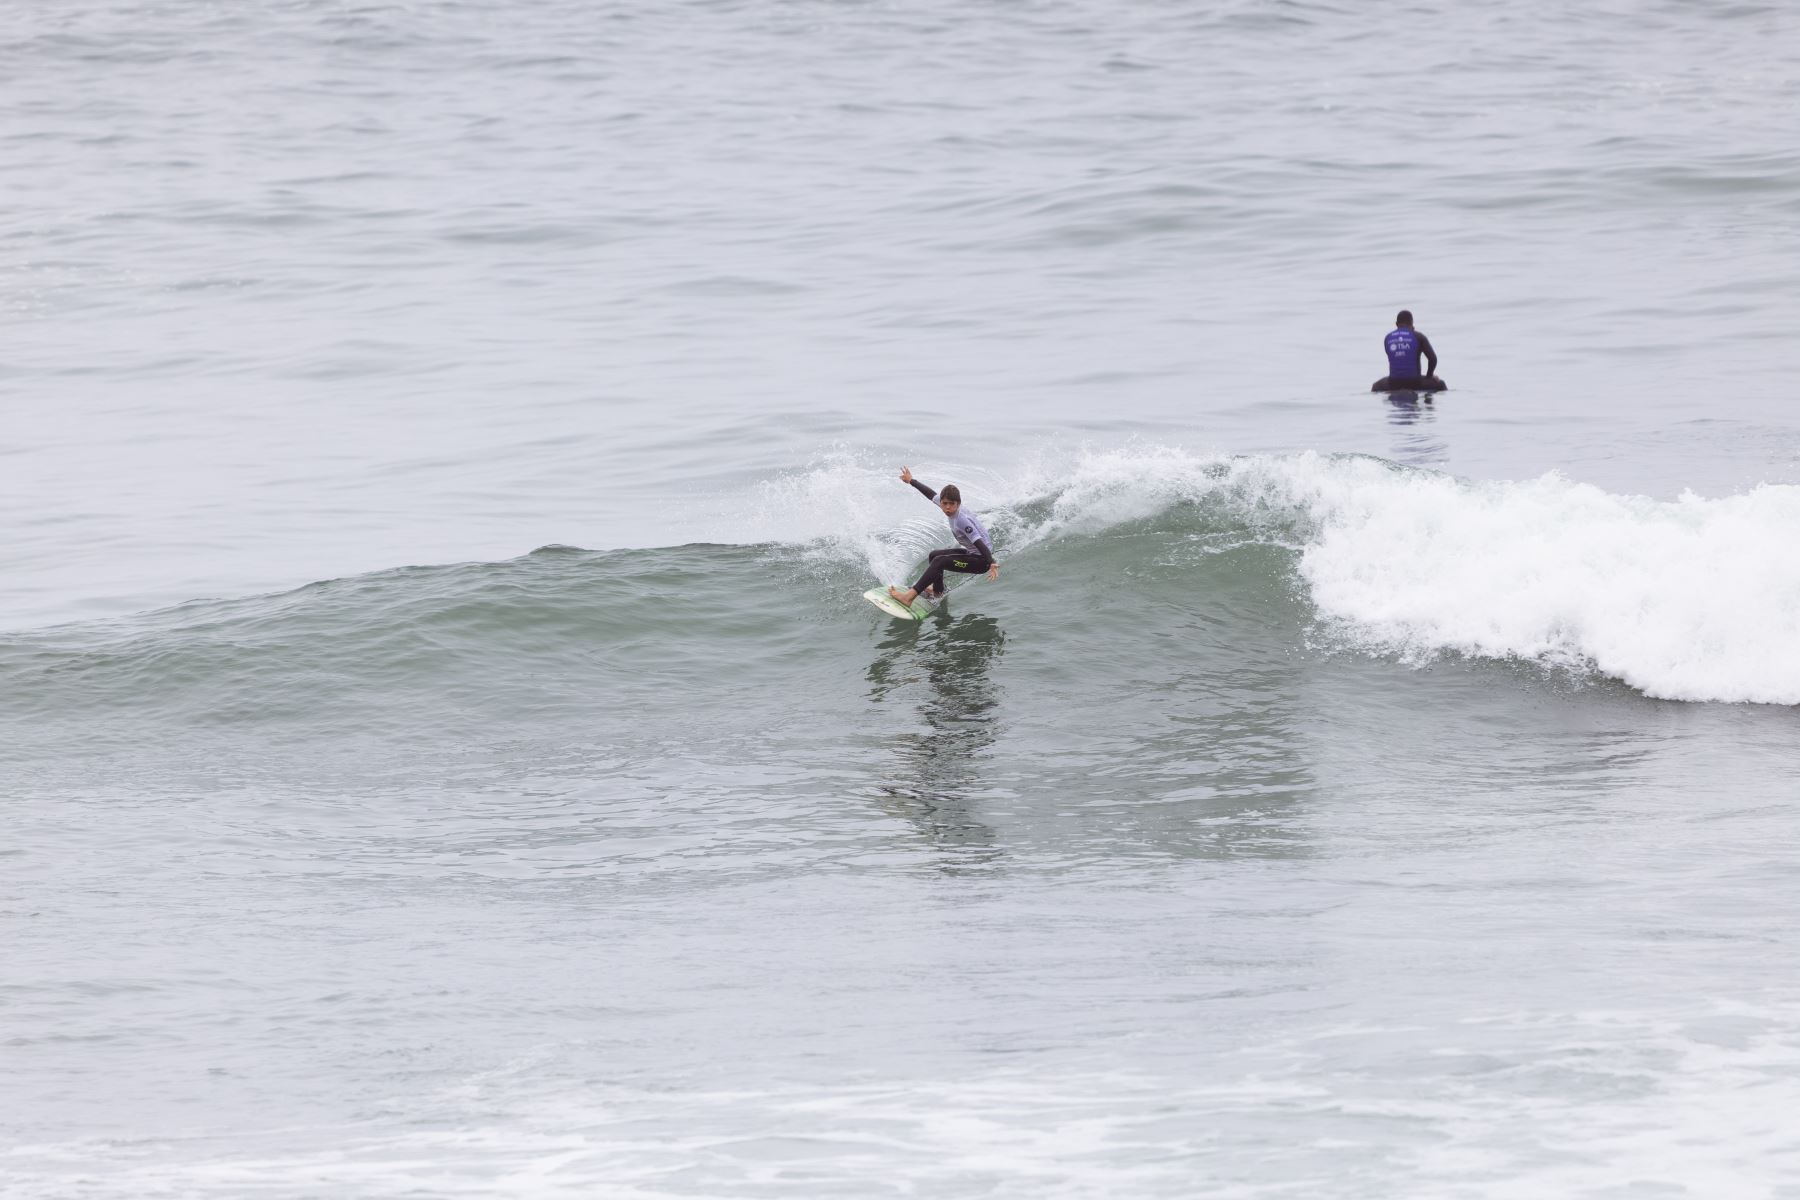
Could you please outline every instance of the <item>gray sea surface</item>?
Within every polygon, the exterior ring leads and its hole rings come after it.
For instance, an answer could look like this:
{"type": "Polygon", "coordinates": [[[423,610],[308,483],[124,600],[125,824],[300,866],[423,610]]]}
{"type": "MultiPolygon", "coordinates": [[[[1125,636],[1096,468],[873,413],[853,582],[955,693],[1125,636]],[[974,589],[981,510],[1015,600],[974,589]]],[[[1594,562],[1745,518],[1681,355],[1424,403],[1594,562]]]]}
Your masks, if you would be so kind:
{"type": "Polygon", "coordinates": [[[1800,837],[1800,419],[1800,9],[1705,0],[1502,5],[911,0],[600,1],[74,0],[0,7],[0,1189],[17,1197],[1768,1197],[1800,1197],[1800,837]],[[934,486],[955,481],[995,535],[1000,579],[964,581],[925,622],[892,622],[858,593],[911,577],[946,525],[897,475],[904,463],[934,486]],[[1370,394],[1397,308],[1431,336],[1452,390],[1434,399],[1370,394]]]}

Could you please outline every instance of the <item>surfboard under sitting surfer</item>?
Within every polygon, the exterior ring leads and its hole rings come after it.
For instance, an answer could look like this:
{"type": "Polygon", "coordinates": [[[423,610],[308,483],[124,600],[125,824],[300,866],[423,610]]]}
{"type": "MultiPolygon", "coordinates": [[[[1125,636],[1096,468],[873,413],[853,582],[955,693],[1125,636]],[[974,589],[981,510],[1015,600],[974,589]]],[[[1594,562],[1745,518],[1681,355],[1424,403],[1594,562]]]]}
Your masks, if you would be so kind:
{"type": "Polygon", "coordinates": [[[1388,375],[1374,384],[1370,390],[1379,392],[1408,391],[1435,392],[1445,390],[1447,385],[1436,376],[1437,356],[1428,338],[1414,327],[1414,318],[1409,310],[1401,310],[1395,317],[1396,328],[1384,337],[1384,349],[1390,366],[1388,375]],[[1421,354],[1426,359],[1426,370],[1422,375],[1419,370],[1421,354]]]}
{"type": "Polygon", "coordinates": [[[969,574],[986,574],[990,580],[997,580],[998,569],[984,525],[976,515],[962,509],[959,489],[951,483],[938,492],[912,477],[909,467],[903,466],[899,477],[938,505],[950,522],[952,533],[958,543],[957,547],[930,551],[925,571],[910,590],[890,584],[889,595],[909,607],[920,594],[935,598],[943,594],[943,575],[947,571],[969,574]]]}

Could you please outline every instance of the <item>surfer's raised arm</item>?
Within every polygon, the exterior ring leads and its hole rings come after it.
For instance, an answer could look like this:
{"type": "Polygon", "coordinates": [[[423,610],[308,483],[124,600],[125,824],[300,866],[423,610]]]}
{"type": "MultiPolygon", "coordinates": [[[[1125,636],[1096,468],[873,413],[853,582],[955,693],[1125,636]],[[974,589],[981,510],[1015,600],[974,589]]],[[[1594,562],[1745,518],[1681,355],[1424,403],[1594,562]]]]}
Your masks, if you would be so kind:
{"type": "Polygon", "coordinates": [[[903,466],[900,476],[902,481],[909,484],[920,492],[929,500],[935,500],[937,493],[928,486],[914,478],[911,473],[909,467],[903,466]]]}

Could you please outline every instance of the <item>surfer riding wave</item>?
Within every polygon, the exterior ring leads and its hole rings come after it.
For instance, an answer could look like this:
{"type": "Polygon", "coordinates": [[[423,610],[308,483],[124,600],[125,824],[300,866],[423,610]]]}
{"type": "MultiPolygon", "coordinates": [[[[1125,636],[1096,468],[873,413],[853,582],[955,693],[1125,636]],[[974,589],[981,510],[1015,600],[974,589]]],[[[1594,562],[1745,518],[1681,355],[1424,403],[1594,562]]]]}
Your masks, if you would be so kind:
{"type": "Polygon", "coordinates": [[[979,517],[962,509],[960,490],[953,484],[946,485],[940,493],[912,477],[909,467],[903,466],[899,477],[938,505],[948,519],[958,546],[930,551],[924,572],[909,590],[891,584],[887,593],[903,605],[910,606],[919,595],[935,598],[943,596],[943,578],[946,571],[968,574],[986,574],[989,580],[997,580],[998,570],[987,532],[979,517]]]}

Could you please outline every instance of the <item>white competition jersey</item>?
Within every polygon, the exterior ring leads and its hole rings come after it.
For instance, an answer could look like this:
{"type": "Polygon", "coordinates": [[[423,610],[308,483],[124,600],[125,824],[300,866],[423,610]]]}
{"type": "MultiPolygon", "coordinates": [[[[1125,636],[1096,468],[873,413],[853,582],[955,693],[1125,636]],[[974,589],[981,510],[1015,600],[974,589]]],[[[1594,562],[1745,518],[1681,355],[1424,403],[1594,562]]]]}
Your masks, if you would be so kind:
{"type": "Polygon", "coordinates": [[[980,520],[965,507],[959,507],[957,513],[949,519],[953,534],[958,544],[967,549],[976,550],[976,541],[983,541],[992,549],[992,542],[980,520]]]}

